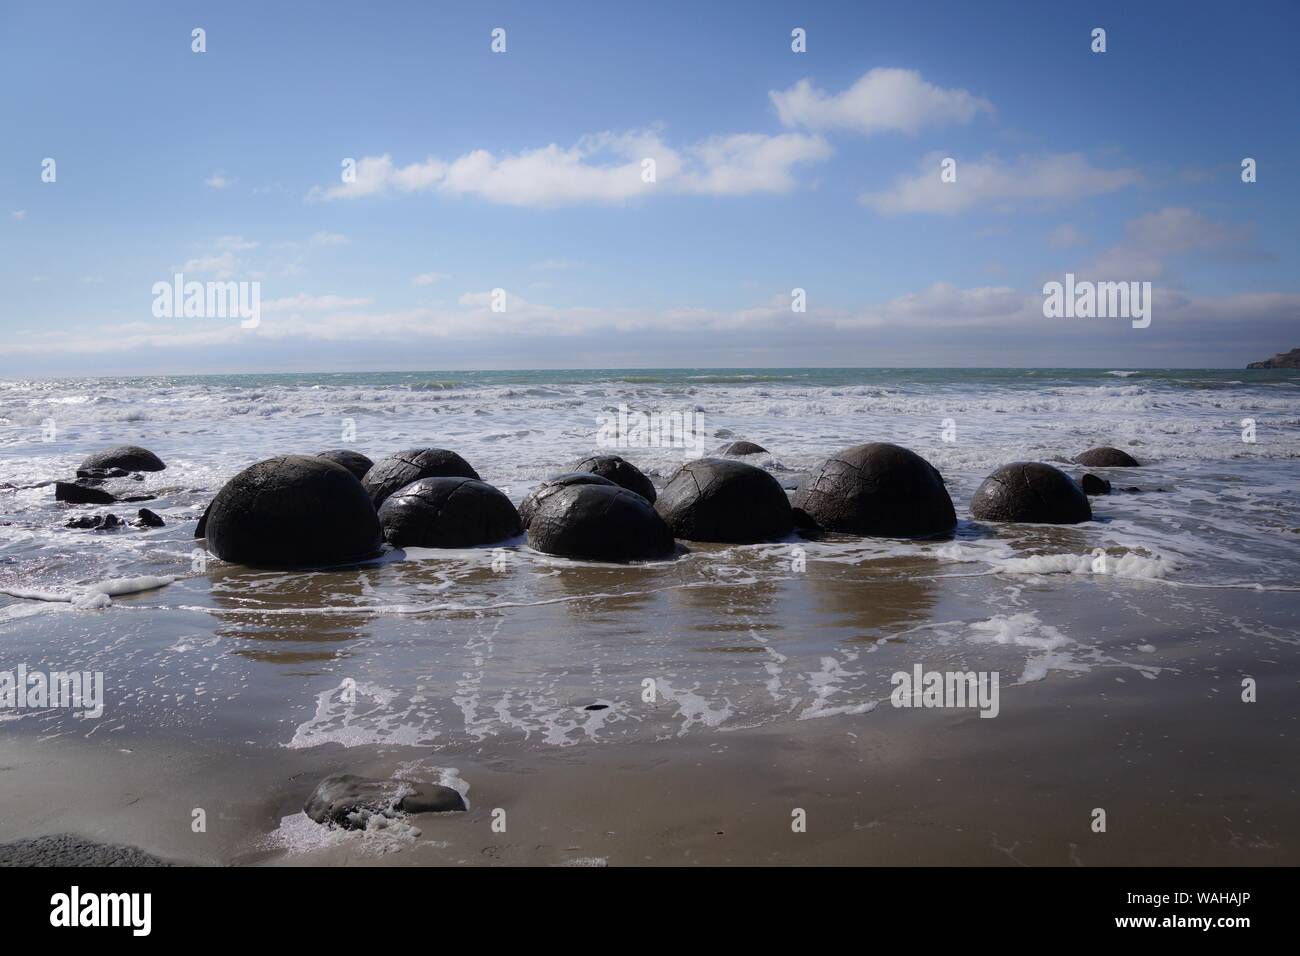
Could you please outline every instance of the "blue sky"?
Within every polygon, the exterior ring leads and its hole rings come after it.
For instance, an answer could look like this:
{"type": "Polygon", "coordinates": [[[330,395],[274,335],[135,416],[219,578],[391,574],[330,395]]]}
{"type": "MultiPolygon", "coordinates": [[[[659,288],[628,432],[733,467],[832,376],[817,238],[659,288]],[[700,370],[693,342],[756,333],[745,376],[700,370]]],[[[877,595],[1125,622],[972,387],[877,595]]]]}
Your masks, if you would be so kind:
{"type": "Polygon", "coordinates": [[[0,226],[0,375],[336,369],[815,365],[1236,366],[1300,344],[1300,273],[1297,269],[1300,73],[1293,49],[1300,3],[950,3],[382,3],[68,3],[5,6],[0,22],[0,226]],[[1069,272],[1099,280],[1153,282],[1153,323],[1141,330],[1122,319],[1046,319],[1041,286],[1069,272]],[[152,287],[180,270],[188,280],[259,282],[262,312],[255,330],[227,318],[155,318],[152,287]],[[1241,182],[1242,158],[1258,161],[1258,182],[1241,182]],[[342,159],[358,160],[357,182],[340,181],[342,159]],[[940,181],[940,160],[956,159],[957,182],[940,181]],[[791,312],[791,289],[806,289],[807,312],[791,312]],[[1106,53],[1090,51],[1092,28],[1106,29],[1106,53]],[[791,51],[793,28],[807,30],[807,53],[791,51]],[[207,52],[191,52],[193,28],[206,30],[207,52]],[[506,52],[491,52],[491,30],[506,30],[506,52]],[[505,289],[505,313],[490,310],[492,289],[505,289]],[[57,162],[55,183],[40,179],[45,157],[57,162]],[[656,182],[640,177],[643,159],[656,159],[656,182]]]}

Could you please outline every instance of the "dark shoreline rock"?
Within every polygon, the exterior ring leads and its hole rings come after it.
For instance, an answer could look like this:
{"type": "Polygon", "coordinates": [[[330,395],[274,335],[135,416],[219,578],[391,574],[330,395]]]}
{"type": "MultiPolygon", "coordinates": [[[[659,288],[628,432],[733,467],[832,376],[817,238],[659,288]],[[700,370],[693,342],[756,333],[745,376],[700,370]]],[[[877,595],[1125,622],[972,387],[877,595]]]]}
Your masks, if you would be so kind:
{"type": "Polygon", "coordinates": [[[103,843],[73,834],[64,833],[27,838],[0,844],[0,867],[167,867],[175,865],[135,847],[103,843]]]}
{"type": "Polygon", "coordinates": [[[886,537],[918,537],[949,533],[957,525],[955,510],[940,473],[928,461],[908,449],[888,443],[868,443],[844,449],[824,461],[800,486],[792,501],[796,524],[817,530],[886,537]]]}
{"type": "Polygon", "coordinates": [[[521,503],[518,510],[523,530],[527,529],[533,515],[540,503],[563,487],[580,484],[590,484],[616,486],[614,482],[609,479],[590,472],[568,472],[548,478],[535,487],[521,503]]]}
{"type": "Polygon", "coordinates": [[[152,472],[165,470],[166,466],[156,454],[140,446],[124,445],[95,452],[85,458],[77,470],[81,471],[106,470],[116,468],[128,471],[152,472]]]}
{"type": "Polygon", "coordinates": [[[481,480],[479,474],[459,455],[446,449],[430,448],[417,448],[400,451],[376,463],[364,476],[362,483],[371,498],[374,508],[378,509],[390,495],[409,484],[424,478],[457,477],[481,480]]]}
{"type": "Polygon", "coordinates": [[[529,544],[536,550],[565,557],[603,561],[620,562],[665,558],[675,553],[676,543],[668,526],[645,498],[623,487],[597,484],[576,484],[563,487],[540,502],[532,516],[528,531],[529,544]]]}
{"type": "Polygon", "coordinates": [[[636,467],[619,456],[609,455],[597,455],[585,459],[577,463],[570,471],[575,472],[588,472],[608,479],[616,484],[637,494],[652,504],[656,499],[657,493],[651,480],[636,467]]]}
{"type": "Polygon", "coordinates": [[[402,780],[377,781],[350,774],[338,774],[326,778],[320,782],[304,804],[302,812],[315,822],[350,829],[364,829],[372,815],[391,819],[400,813],[408,814],[465,811],[466,806],[460,793],[451,788],[436,784],[402,780]]]}
{"type": "Polygon", "coordinates": [[[223,560],[250,565],[293,567],[336,565],[370,558],[379,552],[382,542],[378,518],[363,485],[345,468],[326,459],[310,456],[290,455],[261,461],[239,472],[224,485],[210,504],[205,530],[208,550],[223,560]]]}
{"type": "Polygon", "coordinates": [[[792,510],[787,495],[775,478],[762,469],[742,462],[723,458],[705,458],[686,463],[669,480],[653,506],[677,538],[692,541],[732,543],[753,543],[783,539],[793,531],[792,510]]]}
{"type": "Polygon", "coordinates": [[[1000,467],[984,480],[971,499],[971,515],[978,520],[1000,522],[1063,524],[1073,524],[1092,520],[1091,507],[1082,489],[1066,474],[1053,466],[1038,462],[1017,462],[1000,467]]]}
{"type": "Polygon", "coordinates": [[[360,453],[345,449],[333,449],[316,453],[317,457],[325,458],[341,465],[351,472],[359,480],[363,480],[368,471],[373,467],[374,463],[371,459],[360,453]]]}
{"type": "Polygon", "coordinates": [[[1088,467],[1141,467],[1140,463],[1126,452],[1120,449],[1108,446],[1102,446],[1089,449],[1075,456],[1074,463],[1088,467]]]}
{"type": "Polygon", "coordinates": [[[56,501],[78,504],[103,504],[112,503],[118,500],[113,494],[95,484],[88,483],[86,479],[81,479],[71,482],[55,481],[55,497],[56,501]]]}
{"type": "Polygon", "coordinates": [[[1294,348],[1288,352],[1275,354],[1272,358],[1258,362],[1250,363],[1245,367],[1249,370],[1258,369],[1295,369],[1300,368],[1300,348],[1294,348]]]}
{"type": "Polygon", "coordinates": [[[498,489],[481,481],[459,477],[423,478],[405,486],[388,497],[377,512],[384,538],[395,547],[463,548],[489,544],[517,536],[522,530],[519,516],[512,502],[498,489]]]}
{"type": "Polygon", "coordinates": [[[1079,482],[1081,488],[1087,496],[1097,496],[1106,495],[1110,493],[1112,489],[1111,483],[1108,481],[1090,473],[1086,473],[1081,478],[1079,482]]]}
{"type": "Polygon", "coordinates": [[[730,443],[722,447],[716,454],[726,456],[745,456],[762,453],[766,453],[769,451],[762,446],[752,442],[744,440],[738,440],[730,443]]]}

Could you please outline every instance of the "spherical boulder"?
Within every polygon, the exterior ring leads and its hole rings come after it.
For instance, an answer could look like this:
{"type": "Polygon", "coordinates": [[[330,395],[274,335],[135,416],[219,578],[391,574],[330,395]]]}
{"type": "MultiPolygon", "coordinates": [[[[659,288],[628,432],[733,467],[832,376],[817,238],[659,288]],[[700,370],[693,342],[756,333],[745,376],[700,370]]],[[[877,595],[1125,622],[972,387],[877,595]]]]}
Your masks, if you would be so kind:
{"type": "Polygon", "coordinates": [[[781,539],[793,530],[793,520],[789,499],[777,480],[763,469],[737,461],[719,458],[706,458],[686,463],[671,477],[656,501],[655,508],[678,539],[731,543],[751,543],[781,539]]]}
{"type": "Polygon", "coordinates": [[[1096,447],[1088,450],[1078,455],[1073,459],[1075,463],[1089,467],[1140,467],[1140,463],[1129,454],[1119,449],[1111,447],[1096,447]]]}
{"type": "Polygon", "coordinates": [[[387,497],[401,488],[423,478],[440,477],[460,477],[480,480],[478,473],[459,455],[449,450],[432,448],[403,450],[378,462],[367,472],[362,481],[371,498],[376,509],[382,506],[387,497]]]}
{"type": "Polygon", "coordinates": [[[1079,482],[1081,488],[1087,496],[1097,496],[1109,494],[1111,491],[1111,485],[1109,481],[1091,473],[1085,473],[1081,478],[1079,482]]]}
{"type": "Polygon", "coordinates": [[[645,498],[623,487],[599,484],[576,484],[563,487],[540,502],[532,515],[528,531],[528,540],[531,547],[541,552],[568,557],[618,562],[662,558],[674,553],[676,546],[671,530],[645,498]]]}
{"type": "Polygon", "coordinates": [[[78,471],[90,471],[114,469],[122,469],[128,471],[161,471],[166,469],[164,462],[152,452],[139,446],[123,445],[96,452],[86,457],[78,468],[78,471]]]}
{"type": "Polygon", "coordinates": [[[562,488],[573,485],[586,484],[617,486],[610,479],[588,472],[569,472],[546,479],[533,489],[520,505],[518,510],[523,528],[527,530],[533,514],[541,502],[562,488]]]}
{"type": "Polygon", "coordinates": [[[745,456],[762,453],[767,453],[767,449],[755,443],[743,440],[738,440],[723,446],[717,454],[725,456],[745,456]]]}
{"type": "Polygon", "coordinates": [[[572,472],[587,472],[599,475],[641,496],[652,504],[656,498],[656,491],[651,480],[633,465],[619,456],[603,455],[590,457],[578,463],[572,468],[572,472]]]}
{"type": "Polygon", "coordinates": [[[971,513],[976,519],[989,521],[1060,524],[1072,524],[1091,520],[1091,509],[1085,493],[1068,475],[1053,466],[1036,462],[1017,462],[1000,467],[983,481],[971,499],[971,513]]]}
{"type": "Polygon", "coordinates": [[[316,453],[316,457],[325,458],[341,465],[353,474],[359,480],[363,480],[366,474],[373,466],[373,461],[366,456],[355,451],[344,449],[334,449],[316,453]]]}
{"type": "Polygon", "coordinates": [[[903,537],[935,535],[951,531],[956,525],[956,514],[941,475],[928,461],[908,449],[888,443],[871,443],[849,447],[828,458],[801,484],[793,499],[796,523],[822,530],[864,535],[903,537]]]}
{"type": "Polygon", "coordinates": [[[438,477],[421,479],[405,486],[388,497],[377,512],[385,540],[396,547],[460,548],[494,543],[521,533],[520,518],[513,504],[500,490],[481,481],[460,477],[438,477]]]}
{"type": "Polygon", "coordinates": [[[340,564],[372,557],[381,547],[380,526],[372,503],[361,483],[346,469],[336,463],[313,456],[290,455],[259,462],[238,473],[223,486],[209,506],[204,529],[208,549],[223,560],[252,565],[295,567],[340,564]]]}

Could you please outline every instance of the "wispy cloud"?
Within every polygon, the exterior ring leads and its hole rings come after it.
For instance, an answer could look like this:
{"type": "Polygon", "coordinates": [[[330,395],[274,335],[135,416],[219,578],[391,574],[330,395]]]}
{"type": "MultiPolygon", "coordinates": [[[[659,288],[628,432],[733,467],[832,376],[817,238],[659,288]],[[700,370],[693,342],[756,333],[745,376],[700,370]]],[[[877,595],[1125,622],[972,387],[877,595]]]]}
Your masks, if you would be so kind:
{"type": "Polygon", "coordinates": [[[870,70],[844,91],[833,95],[815,87],[809,79],[802,79],[786,91],[770,91],[769,96],[783,125],[820,131],[845,130],[868,134],[892,131],[913,133],[925,127],[970,123],[978,114],[994,112],[992,103],[963,89],[939,87],[924,80],[917,70],[881,67],[870,70]]]}

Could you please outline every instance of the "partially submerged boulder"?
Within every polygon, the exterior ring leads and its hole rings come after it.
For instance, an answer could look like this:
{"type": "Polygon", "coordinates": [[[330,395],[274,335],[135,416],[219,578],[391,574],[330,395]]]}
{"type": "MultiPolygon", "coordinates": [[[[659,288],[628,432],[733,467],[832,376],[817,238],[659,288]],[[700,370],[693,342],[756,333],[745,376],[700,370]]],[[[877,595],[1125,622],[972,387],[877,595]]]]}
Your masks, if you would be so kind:
{"type": "Polygon", "coordinates": [[[106,470],[115,468],[127,471],[144,471],[153,472],[165,470],[166,466],[157,455],[145,448],[133,445],[122,445],[96,452],[86,457],[79,467],[78,471],[106,470]]]}
{"type": "Polygon", "coordinates": [[[796,523],[821,530],[862,535],[902,537],[937,535],[951,531],[956,525],[956,514],[941,475],[928,461],[908,449],[888,443],[869,443],[846,448],[826,460],[801,484],[793,499],[796,523]]]}
{"type": "Polygon", "coordinates": [[[210,504],[204,530],[208,549],[223,560],[254,565],[295,567],[331,565],[366,559],[377,553],[381,546],[380,525],[370,499],[360,482],[343,466],[315,456],[288,455],[261,461],[241,471],[225,484],[210,504]]]}
{"type": "Polygon", "coordinates": [[[303,812],[315,822],[350,829],[365,829],[373,817],[391,819],[400,813],[413,814],[418,813],[464,811],[466,806],[460,793],[450,787],[417,781],[397,780],[376,781],[349,774],[340,774],[325,778],[317,786],[304,805],[303,812]]]}
{"type": "Polygon", "coordinates": [[[616,486],[614,482],[602,476],[589,472],[570,472],[551,477],[543,481],[532,490],[520,505],[518,511],[522,527],[526,530],[536,509],[542,501],[562,488],[572,485],[589,484],[616,486]]]}
{"type": "Polygon", "coordinates": [[[458,548],[489,544],[519,535],[522,529],[519,516],[512,502],[498,489],[481,481],[460,477],[424,478],[407,485],[389,496],[379,510],[378,515],[385,540],[396,547],[458,548]]]}
{"type": "Polygon", "coordinates": [[[91,483],[84,479],[71,482],[55,481],[55,496],[57,501],[80,504],[105,504],[117,501],[116,496],[103,488],[99,484],[91,483]]]}
{"type": "Polygon", "coordinates": [[[424,478],[443,477],[461,477],[479,480],[480,476],[461,456],[449,450],[433,448],[421,448],[401,451],[378,462],[367,472],[362,481],[371,498],[374,508],[378,509],[391,494],[411,483],[424,478]]]}
{"type": "Polygon", "coordinates": [[[538,503],[529,524],[528,537],[530,546],[541,552],[567,557],[619,562],[664,558],[674,553],[676,546],[671,530],[645,498],[623,487],[597,484],[574,484],[562,487],[538,503]]]}
{"type": "Polygon", "coordinates": [[[599,455],[587,458],[577,463],[571,471],[578,472],[588,472],[608,479],[618,485],[636,493],[652,504],[656,498],[656,491],[651,480],[633,465],[619,456],[607,455],[599,455]]]}
{"type": "Polygon", "coordinates": [[[686,463],[671,477],[655,503],[655,508],[677,538],[694,541],[745,543],[780,540],[793,530],[792,512],[788,497],[775,478],[761,468],[730,459],[706,458],[686,463]]]}
{"type": "Polygon", "coordinates": [[[1117,448],[1104,446],[1090,449],[1075,456],[1074,462],[1087,467],[1140,467],[1140,463],[1129,454],[1117,448]]]}
{"type": "Polygon", "coordinates": [[[317,452],[317,457],[325,458],[343,466],[353,474],[359,480],[363,480],[368,471],[373,467],[373,461],[361,453],[345,449],[335,449],[317,452]]]}
{"type": "Polygon", "coordinates": [[[1091,509],[1085,493],[1068,475],[1053,466],[1037,462],[1018,462],[1003,466],[994,472],[979,486],[971,500],[971,514],[978,520],[1005,522],[1072,524],[1091,520],[1091,509]]]}
{"type": "Polygon", "coordinates": [[[1090,473],[1085,473],[1080,480],[1080,486],[1086,495],[1091,496],[1097,496],[1109,494],[1111,491],[1111,483],[1108,481],[1090,473]]]}
{"type": "Polygon", "coordinates": [[[719,455],[728,456],[745,456],[762,453],[767,453],[767,449],[753,442],[743,440],[739,440],[730,443],[722,447],[718,452],[719,455]]]}

